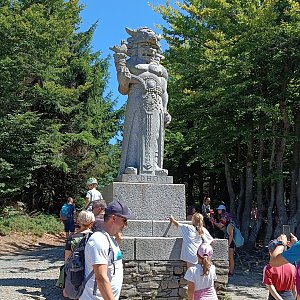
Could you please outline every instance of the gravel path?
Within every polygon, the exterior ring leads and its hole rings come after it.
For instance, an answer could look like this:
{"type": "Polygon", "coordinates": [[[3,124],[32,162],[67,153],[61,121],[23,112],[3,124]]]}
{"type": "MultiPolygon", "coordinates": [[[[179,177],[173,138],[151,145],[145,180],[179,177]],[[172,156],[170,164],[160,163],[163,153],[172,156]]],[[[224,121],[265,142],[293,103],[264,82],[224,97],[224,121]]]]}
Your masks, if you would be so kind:
{"type": "MultiPolygon", "coordinates": [[[[0,300],[5,300],[9,299],[18,300],[34,299],[39,300],[64,300],[61,294],[61,290],[55,287],[55,283],[58,276],[59,268],[63,261],[63,247],[43,247],[30,251],[25,251],[21,254],[2,256],[0,258],[0,300]]],[[[237,270],[235,276],[229,279],[228,288],[228,294],[232,300],[249,300],[253,299],[260,300],[267,299],[267,291],[262,284],[262,269],[259,268],[250,272],[246,270],[242,271],[237,270]]]]}
{"type": "Polygon", "coordinates": [[[58,276],[59,267],[63,262],[63,247],[51,247],[49,248],[41,248],[31,251],[27,251],[21,254],[6,256],[1,256],[0,261],[0,300],[12,299],[17,300],[35,299],[42,300],[59,300],[64,299],[61,295],[61,290],[55,287],[55,283],[58,276]]]}
{"type": "Polygon", "coordinates": [[[237,270],[234,276],[229,278],[229,281],[227,287],[227,294],[230,296],[231,300],[249,300],[253,299],[260,300],[267,300],[268,291],[262,283],[262,269],[260,270],[253,270],[252,272],[246,271],[241,271],[237,270]]]}

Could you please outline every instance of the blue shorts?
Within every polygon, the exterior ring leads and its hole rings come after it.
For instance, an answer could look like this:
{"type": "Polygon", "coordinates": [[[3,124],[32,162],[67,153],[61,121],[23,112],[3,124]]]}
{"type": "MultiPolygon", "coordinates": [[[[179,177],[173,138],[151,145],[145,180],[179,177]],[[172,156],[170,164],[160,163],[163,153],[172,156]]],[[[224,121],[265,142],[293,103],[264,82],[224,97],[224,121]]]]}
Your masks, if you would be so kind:
{"type": "Polygon", "coordinates": [[[75,232],[75,223],[73,218],[63,221],[64,225],[64,231],[67,232],[75,232]]]}
{"type": "MultiPolygon", "coordinates": [[[[292,291],[277,291],[277,293],[283,298],[281,299],[287,300],[291,300],[295,299],[293,295],[292,291]]],[[[275,300],[275,299],[270,293],[269,296],[268,300],[275,300]]]]}

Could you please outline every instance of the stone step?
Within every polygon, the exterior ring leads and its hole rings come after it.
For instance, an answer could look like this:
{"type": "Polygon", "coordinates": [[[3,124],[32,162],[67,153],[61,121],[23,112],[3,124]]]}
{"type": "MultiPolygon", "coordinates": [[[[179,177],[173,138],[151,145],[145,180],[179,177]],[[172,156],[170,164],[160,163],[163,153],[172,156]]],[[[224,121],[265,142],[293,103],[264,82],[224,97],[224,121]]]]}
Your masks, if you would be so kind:
{"type": "MultiPolygon", "coordinates": [[[[129,236],[138,237],[153,237],[151,236],[160,237],[180,237],[180,235],[179,230],[175,227],[177,226],[172,225],[169,220],[128,220],[128,226],[124,228],[123,233],[126,236],[131,237],[129,236]]],[[[188,224],[192,224],[191,223],[190,221],[180,221],[180,223],[188,224]]]]}
{"type": "MultiPolygon", "coordinates": [[[[170,261],[180,260],[181,249],[182,245],[182,237],[130,237],[124,236],[120,244],[120,247],[122,251],[124,260],[153,261],[163,261],[172,260],[170,261]]],[[[213,259],[214,260],[228,261],[228,241],[225,239],[215,239],[212,245],[214,250],[213,259]]]]}

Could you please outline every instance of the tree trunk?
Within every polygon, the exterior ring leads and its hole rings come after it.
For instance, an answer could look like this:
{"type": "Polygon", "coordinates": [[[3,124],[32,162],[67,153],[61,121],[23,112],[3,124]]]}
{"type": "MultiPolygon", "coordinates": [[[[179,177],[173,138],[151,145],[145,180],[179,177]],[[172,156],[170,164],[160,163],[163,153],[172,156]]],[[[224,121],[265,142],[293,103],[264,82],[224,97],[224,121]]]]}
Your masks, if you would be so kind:
{"type": "Polygon", "coordinates": [[[287,219],[286,206],[284,196],[284,192],[283,169],[283,165],[284,155],[286,144],[286,138],[284,138],[288,135],[289,129],[289,123],[285,105],[286,105],[285,101],[280,101],[279,105],[282,117],[283,125],[283,138],[279,139],[277,145],[278,145],[276,154],[275,167],[276,174],[280,177],[276,184],[276,203],[278,215],[278,220],[277,225],[275,231],[275,236],[282,234],[282,225],[287,223],[287,219]]]}
{"type": "Polygon", "coordinates": [[[263,196],[262,198],[263,190],[262,180],[263,174],[263,159],[264,145],[264,141],[262,135],[262,127],[260,126],[259,130],[260,134],[259,145],[259,150],[257,164],[257,208],[258,210],[256,223],[252,226],[250,235],[249,240],[249,245],[253,246],[255,243],[263,220],[263,216],[265,209],[263,202],[263,196]]]}
{"type": "Polygon", "coordinates": [[[214,173],[210,173],[209,176],[209,194],[211,197],[215,197],[216,195],[216,174],[214,173]]]}
{"type": "Polygon", "coordinates": [[[266,245],[268,244],[272,236],[273,230],[273,219],[274,215],[273,208],[275,201],[275,185],[273,184],[271,184],[271,191],[270,200],[268,208],[267,219],[267,226],[264,243],[266,245]]]}
{"type": "Polygon", "coordinates": [[[230,213],[233,217],[235,214],[234,208],[235,206],[235,193],[232,184],[232,180],[230,172],[229,163],[228,159],[226,155],[224,155],[224,159],[225,173],[226,180],[228,192],[230,199],[230,213]]]}
{"type": "Polygon", "coordinates": [[[188,204],[190,204],[194,203],[195,200],[193,196],[194,182],[194,178],[193,173],[192,173],[190,168],[188,168],[187,181],[187,192],[188,204]]]}
{"type": "MultiPolygon", "coordinates": [[[[269,242],[273,233],[273,219],[274,215],[273,208],[275,201],[275,184],[271,180],[269,203],[267,215],[267,226],[265,236],[264,244],[267,245],[269,242]]],[[[274,138],[272,140],[271,155],[269,165],[269,173],[271,174],[273,173],[274,165],[276,142],[274,138]]],[[[275,131],[275,125],[273,125],[272,130],[272,135],[274,135],[275,131]]]]}
{"type": "Polygon", "coordinates": [[[293,150],[293,164],[291,172],[291,182],[290,205],[290,211],[291,213],[289,223],[291,227],[291,232],[295,232],[295,230],[300,220],[300,181],[299,183],[300,177],[300,109],[299,107],[294,118],[295,122],[295,133],[296,139],[294,143],[293,150]]]}
{"type": "Polygon", "coordinates": [[[240,186],[239,184],[240,191],[239,189],[238,202],[237,212],[236,214],[238,225],[240,228],[242,217],[242,212],[244,205],[245,184],[244,172],[244,168],[242,164],[241,153],[241,147],[242,146],[238,145],[238,167],[240,171],[239,180],[240,186]]]}
{"type": "Polygon", "coordinates": [[[203,199],[203,195],[204,193],[203,186],[204,182],[203,177],[203,169],[201,165],[199,163],[199,167],[197,171],[198,177],[198,195],[200,205],[203,199]]]}
{"type": "Polygon", "coordinates": [[[253,200],[253,147],[252,140],[251,140],[247,143],[246,172],[246,181],[245,200],[245,204],[243,212],[242,232],[246,242],[247,244],[249,237],[249,227],[250,221],[251,211],[253,200]]]}

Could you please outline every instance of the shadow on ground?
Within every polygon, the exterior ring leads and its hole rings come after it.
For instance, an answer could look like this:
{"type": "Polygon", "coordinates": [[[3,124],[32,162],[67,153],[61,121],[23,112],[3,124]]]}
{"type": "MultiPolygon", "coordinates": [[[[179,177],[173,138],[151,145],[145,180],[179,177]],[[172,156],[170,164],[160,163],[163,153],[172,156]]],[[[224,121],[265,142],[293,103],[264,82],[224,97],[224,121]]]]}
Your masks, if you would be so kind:
{"type": "Polygon", "coordinates": [[[62,246],[56,247],[41,247],[28,251],[23,251],[15,255],[1,256],[0,261],[0,300],[2,300],[1,295],[6,297],[2,299],[23,299],[56,300],[65,299],[62,295],[62,290],[55,286],[56,280],[56,275],[58,278],[59,271],[59,267],[63,262],[64,249],[62,246]]]}

